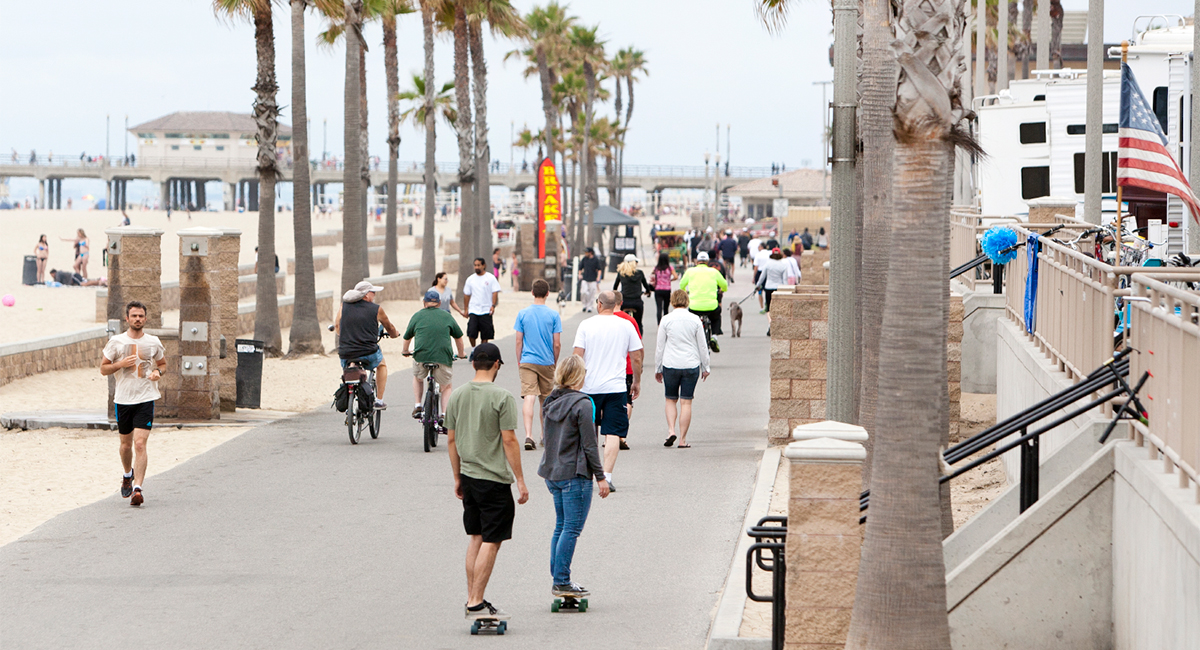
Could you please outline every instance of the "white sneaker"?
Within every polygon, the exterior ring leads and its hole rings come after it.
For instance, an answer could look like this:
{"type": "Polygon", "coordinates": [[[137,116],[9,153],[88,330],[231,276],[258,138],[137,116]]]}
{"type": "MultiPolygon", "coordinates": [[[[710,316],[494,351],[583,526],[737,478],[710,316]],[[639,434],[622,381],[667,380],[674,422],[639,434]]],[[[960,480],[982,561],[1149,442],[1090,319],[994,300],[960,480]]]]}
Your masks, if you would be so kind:
{"type": "Polygon", "coordinates": [[[374,410],[386,410],[387,406],[385,402],[379,399],[375,399],[374,404],[374,410]]]}

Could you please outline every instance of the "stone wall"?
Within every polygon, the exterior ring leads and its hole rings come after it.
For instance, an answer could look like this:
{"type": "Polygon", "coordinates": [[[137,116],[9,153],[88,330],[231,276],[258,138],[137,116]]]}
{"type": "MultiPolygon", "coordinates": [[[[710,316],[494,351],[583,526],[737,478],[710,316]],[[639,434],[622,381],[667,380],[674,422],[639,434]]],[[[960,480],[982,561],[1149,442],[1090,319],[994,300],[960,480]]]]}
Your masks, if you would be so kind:
{"type": "Polygon", "coordinates": [[[314,233],[312,236],[312,243],[313,247],[328,246],[334,246],[342,242],[342,229],[337,229],[318,234],[314,233]]]}
{"type": "Polygon", "coordinates": [[[95,367],[98,374],[103,350],[108,338],[105,326],[0,346],[0,386],[19,379],[50,371],[95,367]]]}
{"type": "Polygon", "coordinates": [[[782,289],[774,292],[772,304],[770,379],[771,402],[769,414],[768,437],[769,444],[785,444],[790,440],[791,432],[798,425],[822,421],[825,417],[826,379],[826,346],[828,330],[828,295],[824,287],[803,287],[804,293],[785,293],[782,289]]]}
{"type": "Polygon", "coordinates": [[[802,252],[799,262],[801,270],[801,279],[800,284],[804,286],[829,286],[829,270],[823,266],[830,258],[829,250],[815,248],[802,252]]]}
{"type": "Polygon", "coordinates": [[[368,264],[382,264],[384,260],[385,247],[381,245],[368,248],[368,264]]]}
{"type": "MultiPolygon", "coordinates": [[[[321,255],[314,255],[313,260],[314,272],[320,272],[326,270],[330,267],[329,256],[328,254],[323,254],[321,255]]],[[[296,263],[295,258],[287,258],[287,274],[294,276],[296,263]]]]}
{"type": "Polygon", "coordinates": [[[458,255],[461,251],[461,243],[459,238],[445,238],[443,242],[443,255],[458,255]]]}
{"type": "MultiPolygon", "coordinates": [[[[397,236],[407,236],[412,235],[413,227],[413,223],[397,223],[397,236]]],[[[386,237],[386,224],[384,225],[376,225],[372,227],[371,235],[377,237],[386,237]]]]}
{"type": "MultiPolygon", "coordinates": [[[[255,302],[246,302],[238,305],[238,337],[252,336],[254,331],[255,302]]],[[[335,308],[334,291],[324,291],[316,293],[318,318],[322,322],[332,322],[335,308]]],[[[280,328],[287,328],[291,326],[293,316],[294,296],[279,296],[278,303],[280,328]]],[[[233,344],[229,341],[227,336],[227,345],[233,344]]]]}
{"type": "Polygon", "coordinates": [[[420,278],[420,274],[417,269],[393,274],[367,278],[368,281],[377,286],[383,287],[383,291],[377,295],[376,302],[382,302],[394,300],[418,300],[422,298],[423,294],[420,278]]]}
{"type": "Polygon", "coordinates": [[[441,271],[451,274],[456,274],[458,271],[459,255],[455,254],[456,255],[443,255],[442,262],[441,271]]]}
{"type": "MultiPolygon", "coordinates": [[[[179,344],[179,331],[175,329],[147,329],[145,333],[157,336],[163,344],[166,363],[166,373],[159,381],[160,399],[155,401],[155,417],[173,418],[178,416],[178,406],[177,401],[182,384],[181,371],[182,367],[179,344]]],[[[110,420],[115,419],[109,413],[110,420]]]]}
{"type": "MultiPolygon", "coordinates": [[[[237,295],[239,299],[250,298],[256,297],[257,281],[257,274],[238,275],[238,286],[237,295]]],[[[281,270],[276,276],[276,295],[284,295],[286,292],[286,279],[287,275],[281,270]]]]}
{"type": "MultiPolygon", "coordinates": [[[[162,290],[161,311],[179,310],[179,281],[171,281],[161,283],[162,290]]],[[[238,276],[238,299],[254,298],[256,294],[257,276],[253,273],[238,276]]],[[[107,321],[107,310],[108,290],[100,287],[96,292],[96,322],[103,323],[107,321]]],[[[286,275],[281,271],[276,277],[276,285],[277,295],[284,295],[286,291],[286,275]]]]}

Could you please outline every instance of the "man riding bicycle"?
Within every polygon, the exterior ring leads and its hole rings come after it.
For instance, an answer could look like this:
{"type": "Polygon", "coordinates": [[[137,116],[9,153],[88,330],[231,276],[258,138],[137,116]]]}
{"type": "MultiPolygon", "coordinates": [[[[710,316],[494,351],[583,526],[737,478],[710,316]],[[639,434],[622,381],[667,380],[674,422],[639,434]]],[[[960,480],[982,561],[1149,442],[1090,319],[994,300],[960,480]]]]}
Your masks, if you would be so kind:
{"type": "Polygon", "coordinates": [[[679,288],[686,291],[689,296],[689,311],[709,321],[711,329],[710,348],[715,352],[719,352],[719,347],[714,336],[721,335],[721,313],[718,292],[728,291],[728,284],[723,274],[708,265],[709,257],[707,253],[702,252],[697,255],[697,264],[686,271],[680,281],[679,288]]]}
{"type": "Polygon", "coordinates": [[[334,330],[339,336],[338,354],[344,369],[350,361],[363,359],[362,369],[376,371],[376,391],[374,409],[385,410],[387,405],[383,400],[387,376],[387,370],[379,344],[379,329],[381,324],[391,338],[399,337],[399,332],[390,321],[381,306],[374,303],[377,292],[382,291],[382,287],[373,286],[369,281],[364,280],[343,295],[341,309],[335,320],[334,330]]]}
{"type": "Polygon", "coordinates": [[[428,290],[424,296],[424,308],[415,313],[410,320],[403,336],[404,340],[402,354],[408,355],[411,342],[416,337],[416,347],[413,353],[413,386],[416,403],[412,416],[417,419],[422,418],[423,386],[427,371],[424,364],[436,364],[433,375],[441,390],[440,412],[445,413],[452,386],[452,366],[454,354],[450,344],[452,338],[457,346],[458,358],[465,358],[462,330],[449,312],[440,309],[441,297],[436,290],[428,290]]]}

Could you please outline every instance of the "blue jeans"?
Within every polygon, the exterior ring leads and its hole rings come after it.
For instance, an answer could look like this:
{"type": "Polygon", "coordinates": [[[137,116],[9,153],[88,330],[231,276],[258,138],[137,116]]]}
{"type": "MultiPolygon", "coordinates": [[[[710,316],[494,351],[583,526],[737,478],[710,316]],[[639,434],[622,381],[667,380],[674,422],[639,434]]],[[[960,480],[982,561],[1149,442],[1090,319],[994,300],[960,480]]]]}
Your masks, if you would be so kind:
{"type": "Polygon", "coordinates": [[[583,528],[589,512],[593,494],[590,477],[577,477],[562,481],[545,480],[553,499],[556,513],[556,524],[551,542],[551,569],[554,585],[568,585],[571,580],[570,569],[577,540],[583,528]]]}

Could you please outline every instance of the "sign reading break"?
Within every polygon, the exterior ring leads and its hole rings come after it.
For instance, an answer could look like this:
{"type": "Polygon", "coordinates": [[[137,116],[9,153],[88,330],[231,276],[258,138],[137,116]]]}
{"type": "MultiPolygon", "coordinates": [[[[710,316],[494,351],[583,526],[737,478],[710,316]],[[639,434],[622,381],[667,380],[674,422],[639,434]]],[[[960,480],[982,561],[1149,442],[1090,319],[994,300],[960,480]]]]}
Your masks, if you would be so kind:
{"type": "Polygon", "coordinates": [[[537,238],[537,258],[545,258],[547,241],[546,226],[546,221],[561,221],[562,215],[559,186],[552,158],[547,157],[539,164],[537,177],[538,199],[537,238]]]}

